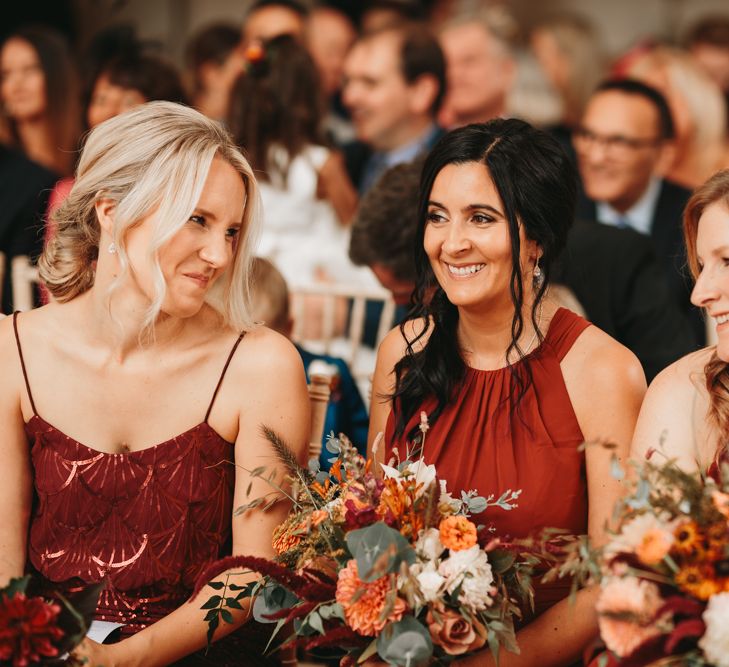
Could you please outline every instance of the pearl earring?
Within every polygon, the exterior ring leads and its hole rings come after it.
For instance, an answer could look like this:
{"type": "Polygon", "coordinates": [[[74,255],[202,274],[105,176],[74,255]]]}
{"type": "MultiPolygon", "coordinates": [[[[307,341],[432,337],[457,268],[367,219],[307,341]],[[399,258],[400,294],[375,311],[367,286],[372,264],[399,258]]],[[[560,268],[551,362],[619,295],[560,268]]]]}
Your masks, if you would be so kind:
{"type": "Polygon", "coordinates": [[[111,242],[108,247],[108,253],[111,254],[116,254],[117,250],[116,246],[114,242],[111,242]]]}

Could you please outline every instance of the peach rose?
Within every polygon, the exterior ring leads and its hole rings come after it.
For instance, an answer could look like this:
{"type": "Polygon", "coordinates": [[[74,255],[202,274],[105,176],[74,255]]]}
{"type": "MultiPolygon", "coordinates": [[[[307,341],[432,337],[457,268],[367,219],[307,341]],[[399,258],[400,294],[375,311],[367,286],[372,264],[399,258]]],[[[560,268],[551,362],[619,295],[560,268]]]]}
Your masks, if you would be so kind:
{"type": "Polygon", "coordinates": [[[440,540],[444,547],[454,551],[458,551],[468,549],[475,545],[477,541],[477,530],[475,525],[465,517],[461,515],[455,515],[447,517],[440,522],[439,526],[440,540]]]}
{"type": "Polygon", "coordinates": [[[636,549],[636,554],[642,563],[649,565],[654,565],[660,563],[670,550],[675,538],[672,533],[659,528],[648,529],[636,549]]]}
{"type": "Polygon", "coordinates": [[[434,610],[429,610],[426,619],[433,642],[444,649],[448,655],[461,655],[468,652],[477,650],[485,645],[487,634],[486,628],[478,621],[469,622],[457,611],[438,605],[434,610]]]}

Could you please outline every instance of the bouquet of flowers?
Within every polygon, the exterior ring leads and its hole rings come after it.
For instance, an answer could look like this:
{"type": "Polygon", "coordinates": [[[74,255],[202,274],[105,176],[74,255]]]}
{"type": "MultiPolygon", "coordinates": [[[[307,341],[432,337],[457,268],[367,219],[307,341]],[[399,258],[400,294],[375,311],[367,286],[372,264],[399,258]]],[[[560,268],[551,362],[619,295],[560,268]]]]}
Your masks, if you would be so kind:
{"type": "MultiPolygon", "coordinates": [[[[595,661],[599,667],[614,664],[636,667],[653,664],[729,667],[729,492],[713,479],[683,471],[673,461],[653,462],[654,450],[638,469],[632,493],[616,508],[618,527],[608,544],[593,551],[585,541],[568,543],[566,559],[552,570],[551,575],[572,574],[579,580],[600,582],[601,589],[597,604],[601,640],[607,650],[595,661]]],[[[722,477],[729,480],[729,466],[722,477]]]]}
{"type": "Polygon", "coordinates": [[[90,625],[103,584],[89,586],[71,601],[52,591],[48,582],[26,576],[12,580],[5,588],[0,589],[0,665],[15,667],[34,667],[42,665],[57,665],[66,664],[66,654],[83,640],[90,625]]]}
{"type": "MultiPolygon", "coordinates": [[[[313,470],[301,470],[274,433],[267,434],[284,458],[298,485],[290,517],[274,532],[273,545],[277,555],[274,561],[248,557],[231,557],[212,566],[202,576],[199,587],[212,585],[217,592],[206,604],[211,637],[221,618],[231,620],[229,606],[239,608],[241,597],[254,596],[253,615],[258,621],[278,623],[274,633],[293,622],[294,633],[287,642],[309,651],[322,647],[338,647],[345,653],[345,663],[354,664],[375,656],[393,665],[418,665],[445,662],[488,646],[497,657],[500,646],[517,653],[513,619],[521,614],[520,606],[531,603],[530,576],[535,559],[489,533],[488,527],[478,525],[471,519],[491,506],[509,511],[521,492],[508,490],[497,497],[484,498],[469,490],[456,499],[448,493],[445,481],[437,479],[435,467],[417,459],[382,465],[383,478],[372,471],[372,460],[365,460],[344,436],[330,438],[326,448],[336,457],[329,473],[320,472],[312,461],[313,470]],[[261,573],[263,578],[243,589],[211,579],[227,568],[242,567],[261,573]],[[484,531],[486,547],[479,546],[478,534],[484,531]]],[[[240,511],[260,505],[266,499],[255,499],[240,511]]],[[[424,416],[420,426],[424,436],[428,426],[424,416]]]]}

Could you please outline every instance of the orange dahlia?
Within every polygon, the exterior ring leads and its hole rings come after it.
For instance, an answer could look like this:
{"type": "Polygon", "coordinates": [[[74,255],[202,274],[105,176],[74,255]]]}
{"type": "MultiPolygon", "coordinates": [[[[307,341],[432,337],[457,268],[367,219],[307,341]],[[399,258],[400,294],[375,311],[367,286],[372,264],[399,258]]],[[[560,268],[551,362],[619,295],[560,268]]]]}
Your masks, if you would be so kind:
{"type": "Polygon", "coordinates": [[[339,573],[336,590],[336,601],[342,605],[347,625],[360,635],[369,636],[376,636],[389,621],[400,621],[407,608],[405,601],[395,595],[395,591],[390,576],[383,576],[372,582],[364,582],[359,578],[356,560],[352,559],[347,564],[339,573]]]}
{"type": "Polygon", "coordinates": [[[475,525],[464,516],[460,515],[453,515],[447,517],[441,521],[439,527],[440,539],[443,546],[453,551],[469,549],[477,543],[477,530],[475,525]]]}

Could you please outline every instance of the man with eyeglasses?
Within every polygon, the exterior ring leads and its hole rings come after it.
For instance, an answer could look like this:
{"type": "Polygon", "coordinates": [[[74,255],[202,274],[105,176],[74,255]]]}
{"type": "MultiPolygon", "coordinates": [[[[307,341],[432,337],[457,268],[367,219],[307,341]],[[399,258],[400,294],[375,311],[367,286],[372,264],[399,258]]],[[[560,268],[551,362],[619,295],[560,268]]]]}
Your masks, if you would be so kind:
{"type": "Polygon", "coordinates": [[[698,310],[689,303],[690,285],[685,269],[685,253],[682,236],[682,212],[691,194],[689,190],[662,177],[674,158],[674,125],[669,108],[663,95],[653,88],[634,79],[607,80],[597,88],[589,101],[580,124],[572,136],[583,187],[577,213],[578,219],[598,222],[615,227],[632,229],[651,238],[656,255],[666,275],[670,292],[680,309],[691,323],[697,345],[703,344],[705,337],[704,323],[698,310]]]}

